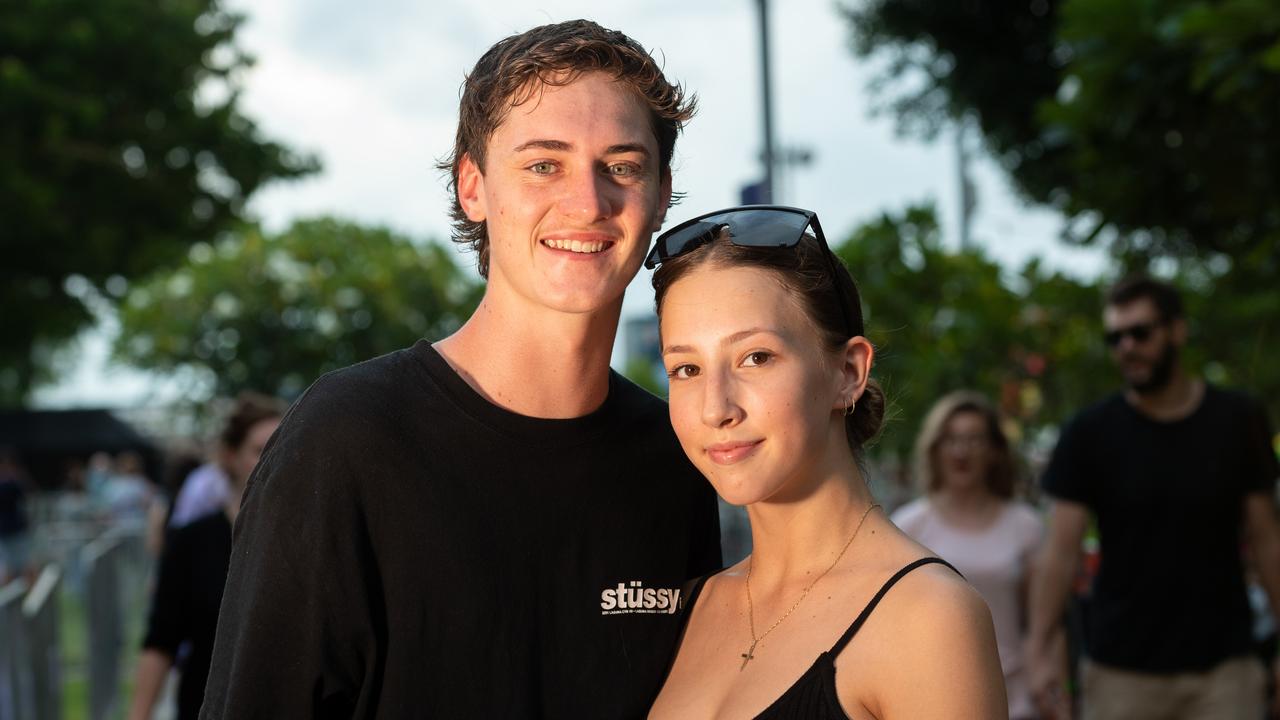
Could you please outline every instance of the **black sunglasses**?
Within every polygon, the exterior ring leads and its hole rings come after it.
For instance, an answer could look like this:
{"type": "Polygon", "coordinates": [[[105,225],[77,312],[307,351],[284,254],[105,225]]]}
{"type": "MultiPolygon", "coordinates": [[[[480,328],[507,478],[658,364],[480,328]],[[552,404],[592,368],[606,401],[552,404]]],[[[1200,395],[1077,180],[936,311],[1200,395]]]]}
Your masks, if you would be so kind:
{"type": "Polygon", "coordinates": [[[854,329],[849,304],[858,304],[856,287],[844,288],[847,283],[835,266],[835,261],[815,212],[787,206],[747,205],[712,212],[690,219],[664,232],[659,236],[644,262],[645,268],[652,269],[661,263],[689,252],[712,240],[723,229],[728,229],[731,243],[743,247],[772,248],[795,248],[803,237],[806,229],[811,228],[820,244],[840,300],[839,305],[849,337],[861,335],[863,331],[854,329]]]}
{"type": "Polygon", "coordinates": [[[1105,332],[1103,336],[1105,342],[1108,347],[1114,348],[1118,346],[1126,336],[1131,337],[1135,342],[1142,343],[1148,340],[1156,328],[1156,323],[1139,323],[1123,328],[1119,328],[1105,332]]]}

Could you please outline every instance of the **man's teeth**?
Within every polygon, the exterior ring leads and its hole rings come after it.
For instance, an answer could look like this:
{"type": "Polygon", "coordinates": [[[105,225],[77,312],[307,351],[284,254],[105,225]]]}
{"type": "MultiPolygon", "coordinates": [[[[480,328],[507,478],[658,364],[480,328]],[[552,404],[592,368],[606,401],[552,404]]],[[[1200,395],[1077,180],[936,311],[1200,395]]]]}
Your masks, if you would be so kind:
{"type": "Polygon", "coordinates": [[[577,253],[592,253],[599,252],[605,248],[606,244],[604,241],[586,242],[578,240],[544,239],[544,243],[549,247],[556,249],[566,250],[577,253]]]}

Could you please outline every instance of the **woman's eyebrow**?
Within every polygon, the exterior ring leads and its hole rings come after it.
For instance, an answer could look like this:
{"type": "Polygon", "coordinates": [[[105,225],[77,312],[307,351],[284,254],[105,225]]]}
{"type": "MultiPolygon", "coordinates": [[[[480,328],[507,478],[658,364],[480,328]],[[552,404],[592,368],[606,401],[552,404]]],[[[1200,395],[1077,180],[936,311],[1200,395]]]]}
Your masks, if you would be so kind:
{"type": "MultiPolygon", "coordinates": [[[[733,344],[757,334],[769,334],[781,337],[782,333],[770,328],[758,327],[753,327],[733,333],[723,338],[720,342],[721,346],[733,344]]],[[[663,355],[679,353],[689,353],[694,351],[693,347],[688,345],[668,345],[663,348],[661,354],[663,355]]]]}

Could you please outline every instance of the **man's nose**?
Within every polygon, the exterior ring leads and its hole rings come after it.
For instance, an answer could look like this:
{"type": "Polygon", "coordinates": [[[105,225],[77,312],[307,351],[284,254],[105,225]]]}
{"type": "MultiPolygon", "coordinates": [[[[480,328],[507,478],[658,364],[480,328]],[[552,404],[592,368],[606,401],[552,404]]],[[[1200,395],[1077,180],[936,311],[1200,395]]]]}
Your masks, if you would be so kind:
{"type": "Polygon", "coordinates": [[[612,216],[614,203],[611,196],[609,180],[599,172],[582,170],[574,173],[566,180],[565,191],[560,202],[561,212],[566,216],[575,218],[584,223],[590,223],[612,216]]]}

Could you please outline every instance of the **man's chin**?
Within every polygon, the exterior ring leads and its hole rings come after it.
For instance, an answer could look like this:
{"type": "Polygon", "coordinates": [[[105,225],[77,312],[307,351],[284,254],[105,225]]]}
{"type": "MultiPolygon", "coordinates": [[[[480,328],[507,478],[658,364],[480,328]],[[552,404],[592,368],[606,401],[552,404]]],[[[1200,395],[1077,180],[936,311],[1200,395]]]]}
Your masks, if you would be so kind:
{"type": "Polygon", "coordinates": [[[1155,394],[1165,388],[1168,382],[1162,382],[1151,373],[1144,373],[1140,375],[1131,375],[1126,377],[1126,383],[1129,389],[1140,395],[1146,396],[1155,394]]]}

